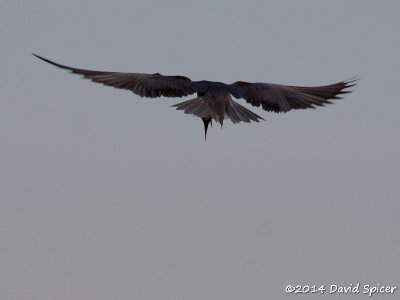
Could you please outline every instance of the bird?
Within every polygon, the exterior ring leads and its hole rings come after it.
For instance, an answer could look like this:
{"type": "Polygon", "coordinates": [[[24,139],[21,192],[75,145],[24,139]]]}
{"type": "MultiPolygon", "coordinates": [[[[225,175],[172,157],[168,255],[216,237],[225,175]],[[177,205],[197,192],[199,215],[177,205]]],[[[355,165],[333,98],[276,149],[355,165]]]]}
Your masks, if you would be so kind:
{"type": "Polygon", "coordinates": [[[355,77],[329,85],[304,87],[259,82],[253,83],[242,81],[237,81],[231,84],[204,80],[198,81],[193,81],[187,77],[179,75],[169,76],[158,73],[151,74],[145,73],[132,73],[88,70],[71,67],[57,63],[36,54],[32,53],[36,57],[52,65],[82,76],[95,82],[121,89],[129,90],[142,97],[150,98],[163,97],[184,97],[189,95],[196,94],[196,98],[172,105],[178,110],[182,110],[187,114],[191,114],[202,119],[204,127],[204,136],[207,140],[208,125],[212,125],[212,120],[223,125],[224,119],[229,119],[234,123],[247,122],[258,122],[265,119],[233,100],[232,96],[237,99],[243,99],[252,106],[259,107],[268,112],[285,113],[294,109],[306,109],[331,104],[332,100],[341,99],[340,95],[350,93],[349,87],[353,87],[359,79],[355,77]]]}

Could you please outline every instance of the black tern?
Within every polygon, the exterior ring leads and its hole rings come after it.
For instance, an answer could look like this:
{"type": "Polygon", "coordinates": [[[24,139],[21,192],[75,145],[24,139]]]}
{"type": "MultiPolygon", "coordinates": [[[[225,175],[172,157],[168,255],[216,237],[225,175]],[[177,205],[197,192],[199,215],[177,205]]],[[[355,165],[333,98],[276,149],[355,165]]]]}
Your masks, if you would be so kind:
{"type": "Polygon", "coordinates": [[[328,85],[311,87],[291,86],[266,83],[253,83],[238,81],[231,84],[203,80],[199,81],[193,81],[184,76],[167,76],[159,74],[132,73],[97,71],[75,68],[59,64],[35,54],[32,54],[38,58],[57,67],[68,70],[98,83],[117,88],[129,90],[142,97],[182,97],[197,93],[196,98],[173,105],[178,110],[182,110],[187,114],[192,114],[202,119],[204,125],[205,139],[206,139],[208,126],[213,120],[220,123],[222,128],[224,118],[229,118],[233,123],[246,122],[264,120],[263,118],[234,101],[231,96],[237,99],[243,99],[248,103],[257,107],[261,106],[264,110],[277,113],[282,112],[287,112],[293,109],[305,109],[332,103],[330,100],[340,99],[340,95],[352,92],[347,89],[355,85],[356,77],[351,79],[328,85]]]}

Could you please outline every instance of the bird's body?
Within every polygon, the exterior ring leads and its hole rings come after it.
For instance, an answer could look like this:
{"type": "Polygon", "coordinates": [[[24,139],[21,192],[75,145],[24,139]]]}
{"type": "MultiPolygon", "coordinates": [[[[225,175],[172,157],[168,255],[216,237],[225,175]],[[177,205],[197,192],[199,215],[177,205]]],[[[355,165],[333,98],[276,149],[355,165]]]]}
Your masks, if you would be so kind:
{"type": "Polygon", "coordinates": [[[203,120],[206,137],[208,126],[214,120],[222,125],[225,118],[229,118],[234,123],[264,120],[261,117],[234,101],[231,96],[238,99],[242,98],[253,106],[262,107],[265,111],[280,112],[286,112],[292,109],[300,109],[313,108],[331,103],[330,99],[339,99],[341,94],[350,93],[344,89],[353,86],[356,79],[352,79],[325,86],[311,87],[305,87],[289,86],[265,83],[251,83],[240,81],[231,84],[203,80],[199,81],[192,81],[184,76],[165,76],[158,73],[152,74],[129,73],[96,71],[74,68],[59,64],[34,54],[37,58],[56,66],[84,76],[93,81],[118,88],[130,90],[141,97],[182,97],[197,93],[197,98],[189,100],[173,105],[177,109],[201,118],[203,120]]]}

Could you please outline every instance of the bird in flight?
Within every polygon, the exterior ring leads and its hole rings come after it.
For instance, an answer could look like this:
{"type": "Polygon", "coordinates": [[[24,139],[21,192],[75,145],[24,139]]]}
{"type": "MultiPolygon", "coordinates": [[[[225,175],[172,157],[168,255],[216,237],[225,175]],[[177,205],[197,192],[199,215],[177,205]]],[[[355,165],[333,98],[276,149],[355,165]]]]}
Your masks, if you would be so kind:
{"type": "Polygon", "coordinates": [[[264,110],[277,113],[282,112],[287,112],[293,109],[305,109],[332,103],[330,100],[341,99],[339,95],[349,93],[347,89],[355,85],[356,77],[330,85],[310,87],[292,86],[264,83],[253,83],[238,81],[231,84],[203,80],[199,81],[193,81],[184,76],[167,76],[159,74],[133,73],[97,71],[75,68],[59,64],[36,54],[32,54],[38,58],[57,67],[68,70],[98,83],[117,88],[129,90],[142,97],[182,97],[197,93],[196,98],[173,105],[178,110],[182,110],[187,114],[192,114],[202,119],[204,125],[205,139],[206,139],[208,126],[213,120],[223,125],[224,119],[228,118],[234,123],[244,122],[248,123],[252,121],[257,122],[264,119],[233,100],[232,96],[237,99],[243,99],[248,103],[257,107],[261,106],[264,110]]]}

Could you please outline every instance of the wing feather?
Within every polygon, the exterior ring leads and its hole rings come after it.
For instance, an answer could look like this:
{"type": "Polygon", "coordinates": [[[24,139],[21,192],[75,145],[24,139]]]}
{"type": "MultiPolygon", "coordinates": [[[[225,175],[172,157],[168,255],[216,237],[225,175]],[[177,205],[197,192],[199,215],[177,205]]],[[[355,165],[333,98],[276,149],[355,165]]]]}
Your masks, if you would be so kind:
{"type": "Polygon", "coordinates": [[[101,83],[108,86],[112,86],[116,88],[129,90],[140,96],[153,98],[162,96],[167,97],[183,97],[195,93],[196,91],[192,81],[188,78],[183,76],[165,76],[158,73],[152,74],[136,73],[109,72],[88,70],[75,68],[59,64],[35,54],[34,55],[38,58],[57,67],[71,71],[73,73],[83,75],[84,78],[88,78],[94,82],[101,83]]]}
{"type": "Polygon", "coordinates": [[[347,89],[355,85],[356,78],[352,78],[352,79],[325,86],[311,87],[305,87],[291,86],[263,83],[251,83],[239,81],[229,85],[229,92],[236,98],[242,98],[252,105],[258,107],[261,105],[264,110],[276,112],[286,112],[292,109],[301,109],[314,108],[317,106],[322,106],[333,103],[328,100],[337,99],[341,99],[340,95],[352,92],[347,89]]]}

